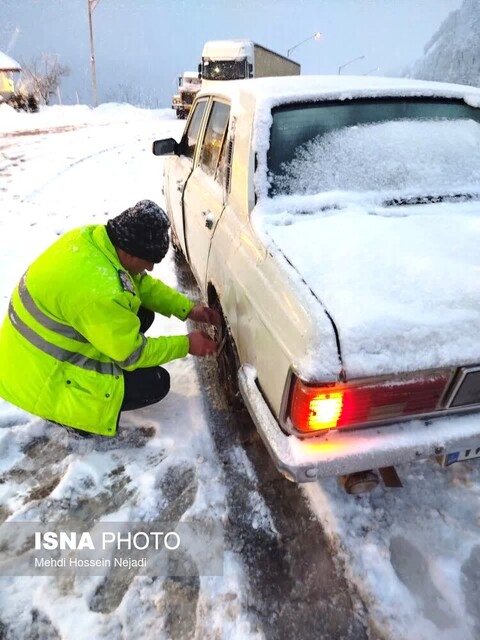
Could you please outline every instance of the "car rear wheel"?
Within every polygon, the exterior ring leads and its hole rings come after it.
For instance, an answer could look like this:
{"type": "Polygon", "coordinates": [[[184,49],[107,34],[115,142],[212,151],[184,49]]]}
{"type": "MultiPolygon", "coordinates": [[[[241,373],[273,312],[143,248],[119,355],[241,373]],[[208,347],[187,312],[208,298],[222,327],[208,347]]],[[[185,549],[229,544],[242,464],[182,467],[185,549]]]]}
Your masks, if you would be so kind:
{"type": "Polygon", "coordinates": [[[217,370],[218,380],[230,409],[237,410],[242,408],[243,404],[238,386],[238,372],[240,365],[238,354],[229,328],[227,324],[218,298],[216,298],[211,306],[218,311],[221,317],[221,326],[215,330],[215,335],[216,339],[219,344],[219,351],[217,354],[217,370]]]}

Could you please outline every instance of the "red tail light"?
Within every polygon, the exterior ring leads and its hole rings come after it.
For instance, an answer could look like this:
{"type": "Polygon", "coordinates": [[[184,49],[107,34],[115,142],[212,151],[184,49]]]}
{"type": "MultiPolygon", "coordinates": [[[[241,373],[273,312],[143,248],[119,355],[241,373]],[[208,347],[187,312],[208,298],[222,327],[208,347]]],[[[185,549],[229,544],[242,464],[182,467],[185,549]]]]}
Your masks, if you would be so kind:
{"type": "Polygon", "coordinates": [[[413,376],[397,379],[348,383],[341,383],[322,386],[310,386],[296,378],[291,394],[288,416],[294,429],[302,433],[313,433],[334,428],[343,428],[375,422],[391,421],[392,419],[431,413],[437,409],[446,386],[450,379],[449,371],[442,370],[437,373],[433,372],[423,377],[413,376]]]}

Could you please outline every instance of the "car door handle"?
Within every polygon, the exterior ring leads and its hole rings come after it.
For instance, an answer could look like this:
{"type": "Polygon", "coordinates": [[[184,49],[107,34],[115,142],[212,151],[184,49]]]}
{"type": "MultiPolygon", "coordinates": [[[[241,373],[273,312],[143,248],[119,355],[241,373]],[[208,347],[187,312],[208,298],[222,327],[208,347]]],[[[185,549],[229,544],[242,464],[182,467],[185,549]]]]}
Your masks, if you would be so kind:
{"type": "Polygon", "coordinates": [[[213,213],[209,210],[204,210],[206,211],[202,211],[202,215],[205,219],[205,225],[208,229],[212,229],[215,220],[214,217],[213,213]]]}
{"type": "Polygon", "coordinates": [[[184,186],[184,181],[182,180],[177,180],[176,185],[177,183],[177,191],[179,192],[183,192],[184,186]]]}

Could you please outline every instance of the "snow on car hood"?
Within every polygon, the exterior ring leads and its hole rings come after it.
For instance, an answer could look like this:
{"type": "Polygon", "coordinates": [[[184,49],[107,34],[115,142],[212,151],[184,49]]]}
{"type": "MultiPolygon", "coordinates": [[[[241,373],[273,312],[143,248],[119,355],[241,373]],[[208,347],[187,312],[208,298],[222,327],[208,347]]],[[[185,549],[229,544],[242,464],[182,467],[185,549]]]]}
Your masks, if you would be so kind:
{"type": "MultiPolygon", "coordinates": [[[[341,210],[324,209],[292,214],[282,205],[296,199],[284,197],[257,205],[252,220],[271,250],[283,253],[304,279],[331,315],[338,330],[344,366],[349,377],[382,374],[480,362],[480,202],[451,203],[390,207],[367,207],[363,204],[350,204],[341,210]]],[[[303,204],[315,202],[313,198],[303,198],[303,204]]],[[[301,207],[298,198],[290,210],[301,207]]],[[[307,367],[312,373],[312,361],[307,367]]]]}

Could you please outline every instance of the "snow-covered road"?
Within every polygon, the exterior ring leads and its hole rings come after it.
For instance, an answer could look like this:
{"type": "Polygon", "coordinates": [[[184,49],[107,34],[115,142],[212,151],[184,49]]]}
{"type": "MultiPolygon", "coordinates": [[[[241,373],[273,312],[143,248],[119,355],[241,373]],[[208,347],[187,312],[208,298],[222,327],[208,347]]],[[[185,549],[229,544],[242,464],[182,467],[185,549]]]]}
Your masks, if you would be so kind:
{"type": "MultiPolygon", "coordinates": [[[[173,522],[207,515],[223,522],[229,518],[224,469],[212,440],[193,357],[169,363],[173,390],[160,405],[123,415],[119,436],[110,442],[75,438],[66,431],[28,415],[0,400],[0,521],[58,521],[73,514],[89,525],[96,520],[160,520],[167,510],[173,522]]],[[[302,489],[344,566],[354,590],[361,595],[372,637],[420,640],[475,640],[480,637],[480,461],[473,461],[443,470],[432,460],[397,469],[405,486],[399,490],[377,488],[371,495],[355,498],[344,494],[335,478],[306,486],[302,489]]],[[[5,313],[11,290],[29,262],[65,230],[84,223],[101,222],[145,197],[161,203],[162,160],[149,153],[152,139],[177,135],[183,126],[170,111],[146,111],[123,105],[105,105],[93,111],[83,106],[47,108],[39,114],[19,114],[0,108],[0,315],[5,313]]],[[[194,577],[182,582],[169,578],[82,577],[71,580],[59,577],[0,577],[0,637],[16,638],[187,638],[268,638],[250,616],[249,586],[240,555],[226,547],[223,577],[194,577]]],[[[261,493],[252,493],[250,521],[268,529],[273,519],[261,493]]],[[[155,270],[155,275],[173,286],[178,285],[171,253],[155,270]]],[[[156,319],[152,334],[185,332],[187,327],[173,319],[156,319]]],[[[254,477],[257,472],[240,448],[237,461],[254,477]]]]}
{"type": "MultiPolygon", "coordinates": [[[[97,519],[114,521],[165,520],[179,521],[207,514],[221,522],[225,516],[224,481],[206,425],[192,357],[168,364],[173,386],[159,413],[158,406],[123,415],[118,438],[101,444],[95,439],[76,439],[60,427],[51,426],[0,401],[0,520],[58,522],[75,516],[88,527],[97,519]]],[[[22,135],[4,135],[0,144],[0,308],[5,312],[11,288],[28,263],[65,230],[86,223],[102,222],[144,197],[161,202],[162,163],[150,153],[151,141],[159,135],[169,136],[180,130],[170,111],[148,112],[126,107],[106,106],[94,112],[85,107],[75,107],[42,115],[15,118],[14,132],[23,128],[22,135]],[[74,129],[62,129],[65,110],[74,129]],[[33,132],[51,128],[50,133],[33,132]]],[[[245,615],[242,570],[233,553],[225,552],[224,578],[201,577],[179,585],[171,578],[136,578],[129,581],[117,576],[79,578],[70,584],[65,578],[49,577],[0,578],[1,628],[9,638],[144,638],[181,637],[181,628],[196,628],[198,637],[256,637],[245,615]],[[179,610],[187,620],[179,620],[179,610]]],[[[151,332],[167,334],[187,332],[182,322],[164,318],[156,320],[151,332]]],[[[156,270],[156,275],[171,285],[177,285],[171,255],[156,270]]],[[[8,113],[2,113],[0,126],[8,129],[8,113]]]]}

